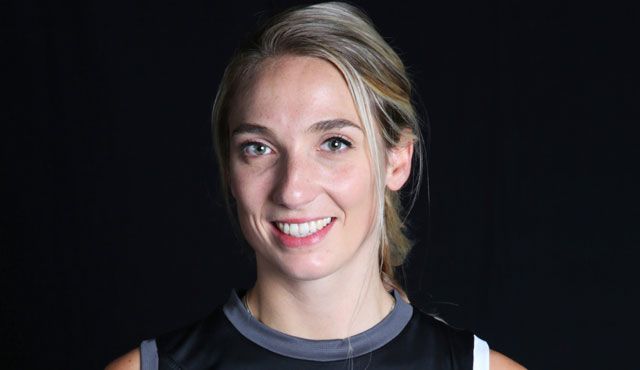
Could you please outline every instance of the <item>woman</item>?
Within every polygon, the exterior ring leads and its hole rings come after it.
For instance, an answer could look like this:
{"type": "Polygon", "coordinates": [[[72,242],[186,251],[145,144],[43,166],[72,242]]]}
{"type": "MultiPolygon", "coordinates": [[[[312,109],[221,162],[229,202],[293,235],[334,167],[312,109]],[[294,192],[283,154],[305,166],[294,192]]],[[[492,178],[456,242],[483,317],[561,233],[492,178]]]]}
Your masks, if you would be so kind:
{"type": "Polygon", "coordinates": [[[400,59],[375,30],[369,19],[357,9],[344,3],[324,3],[288,11],[270,20],[235,56],[225,72],[213,109],[214,139],[229,208],[256,257],[257,279],[253,288],[245,292],[234,292],[226,305],[192,326],[143,342],[141,346],[113,362],[107,369],[210,369],[378,369],[488,369],[520,369],[519,365],[489,348],[487,344],[469,332],[456,330],[412,307],[394,276],[394,268],[402,263],[411,246],[403,231],[399,192],[409,178],[414,157],[419,178],[422,162],[419,123],[411,101],[411,87],[400,59]]]}

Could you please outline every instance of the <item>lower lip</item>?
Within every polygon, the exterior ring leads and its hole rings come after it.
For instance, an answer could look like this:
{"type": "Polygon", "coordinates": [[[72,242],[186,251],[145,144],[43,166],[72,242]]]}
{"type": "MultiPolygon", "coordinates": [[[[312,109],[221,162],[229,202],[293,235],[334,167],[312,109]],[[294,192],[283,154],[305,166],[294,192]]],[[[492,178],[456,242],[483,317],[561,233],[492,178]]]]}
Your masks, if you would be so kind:
{"type": "Polygon", "coordinates": [[[273,223],[271,224],[274,230],[274,234],[285,247],[292,248],[300,248],[312,245],[320,242],[326,235],[332,227],[336,218],[332,218],[331,222],[322,229],[318,231],[313,234],[308,235],[304,237],[294,237],[283,232],[275,225],[273,223]]]}

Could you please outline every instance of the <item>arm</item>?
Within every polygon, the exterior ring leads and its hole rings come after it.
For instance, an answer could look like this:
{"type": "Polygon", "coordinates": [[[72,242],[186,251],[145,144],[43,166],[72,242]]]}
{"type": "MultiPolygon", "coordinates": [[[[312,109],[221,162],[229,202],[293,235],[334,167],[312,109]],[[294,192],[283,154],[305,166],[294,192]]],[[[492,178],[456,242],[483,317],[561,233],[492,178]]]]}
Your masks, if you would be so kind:
{"type": "Polygon", "coordinates": [[[489,362],[490,363],[489,368],[491,370],[527,370],[524,367],[507,357],[496,351],[492,350],[490,351],[489,362]]]}
{"type": "Polygon", "coordinates": [[[111,362],[104,370],[140,370],[140,352],[139,348],[137,348],[120,357],[111,362]]]}

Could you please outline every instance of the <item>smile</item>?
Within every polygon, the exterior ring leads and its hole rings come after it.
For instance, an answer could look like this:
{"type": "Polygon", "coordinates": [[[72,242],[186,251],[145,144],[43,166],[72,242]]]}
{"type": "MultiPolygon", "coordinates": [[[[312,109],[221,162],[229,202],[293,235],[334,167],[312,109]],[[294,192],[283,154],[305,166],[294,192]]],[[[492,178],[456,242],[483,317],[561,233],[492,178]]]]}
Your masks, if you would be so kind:
{"type": "Polygon", "coordinates": [[[324,218],[302,223],[291,223],[277,222],[275,223],[278,229],[284,233],[293,237],[302,238],[313,234],[321,230],[325,227],[331,222],[331,217],[324,218]]]}
{"type": "Polygon", "coordinates": [[[278,221],[271,222],[272,226],[273,234],[279,241],[282,246],[289,248],[298,248],[309,247],[322,241],[332,228],[336,219],[331,217],[326,217],[313,220],[305,219],[292,219],[288,222],[278,221]]]}

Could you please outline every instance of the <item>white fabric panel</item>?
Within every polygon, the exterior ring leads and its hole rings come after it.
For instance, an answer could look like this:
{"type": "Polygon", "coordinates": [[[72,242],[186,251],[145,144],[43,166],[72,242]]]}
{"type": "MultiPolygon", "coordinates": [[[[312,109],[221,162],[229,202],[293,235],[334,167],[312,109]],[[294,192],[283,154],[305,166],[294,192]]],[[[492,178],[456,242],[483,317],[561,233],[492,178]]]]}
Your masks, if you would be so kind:
{"type": "Polygon", "coordinates": [[[489,370],[489,348],[488,343],[474,335],[473,363],[473,370],[489,370]]]}

